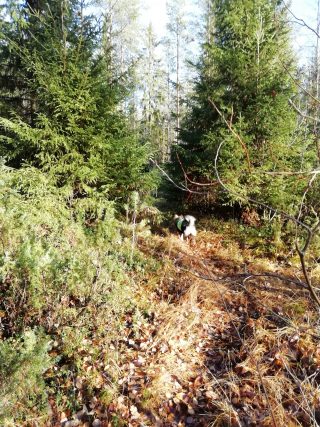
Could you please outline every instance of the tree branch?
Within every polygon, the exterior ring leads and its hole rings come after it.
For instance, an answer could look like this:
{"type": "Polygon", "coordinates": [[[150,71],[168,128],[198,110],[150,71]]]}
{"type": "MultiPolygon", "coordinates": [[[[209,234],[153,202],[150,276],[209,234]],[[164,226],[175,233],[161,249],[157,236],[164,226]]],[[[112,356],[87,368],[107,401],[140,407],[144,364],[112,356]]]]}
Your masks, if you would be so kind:
{"type": "Polygon", "coordinates": [[[199,186],[213,186],[218,184],[217,182],[205,183],[196,182],[190,179],[187,174],[184,168],[180,158],[178,154],[179,153],[176,153],[176,157],[177,157],[179,163],[184,175],[186,181],[187,181],[194,185],[199,186]]]}
{"type": "MultiPolygon", "coordinates": [[[[291,220],[296,223],[297,223],[307,231],[311,231],[310,227],[301,221],[297,219],[293,216],[281,210],[277,209],[274,208],[262,202],[260,202],[256,200],[249,197],[247,197],[246,200],[251,203],[269,210],[275,213],[276,214],[280,214],[284,217],[291,220]]],[[[225,141],[222,141],[219,145],[216,154],[214,163],[215,171],[217,178],[218,181],[224,190],[230,194],[233,194],[234,196],[238,196],[238,194],[229,189],[224,183],[221,178],[219,174],[218,167],[218,162],[221,149],[225,141]]]]}
{"type": "Polygon", "coordinates": [[[189,188],[181,184],[182,185],[177,184],[168,174],[165,170],[160,167],[159,165],[154,159],[150,158],[149,159],[160,171],[166,178],[169,182],[170,182],[177,188],[182,191],[194,194],[203,195],[203,194],[207,194],[207,192],[201,192],[189,189],[189,188]]]}
{"type": "MultiPolygon", "coordinates": [[[[281,210],[277,210],[266,204],[255,200],[248,197],[246,200],[258,206],[261,206],[274,212],[278,212],[279,213],[286,218],[292,220],[295,224],[299,225],[307,231],[307,238],[303,249],[300,248],[296,239],[296,248],[299,256],[303,274],[306,282],[307,287],[312,298],[318,307],[320,309],[320,300],[317,295],[311,283],[307,270],[305,260],[305,255],[308,248],[309,247],[313,237],[320,225],[320,221],[319,220],[313,228],[300,221],[300,213],[297,219],[292,216],[281,210]]],[[[223,183],[220,177],[218,170],[218,162],[220,151],[225,141],[222,141],[219,145],[216,155],[215,160],[215,170],[218,181],[224,190],[231,194],[235,194],[223,183]]],[[[312,183],[317,175],[313,175],[309,181],[308,186],[305,191],[302,198],[302,203],[312,183]]]]}
{"type": "MultiPolygon", "coordinates": [[[[245,144],[240,136],[237,132],[236,133],[232,127],[231,122],[232,121],[228,122],[224,116],[213,101],[209,98],[208,99],[209,103],[211,104],[218,113],[225,123],[232,134],[237,138],[241,145],[245,153],[247,161],[249,171],[251,172],[251,165],[249,153],[247,148],[245,144]]],[[[232,112],[232,118],[233,116],[233,110],[232,112]]]]}
{"type": "Polygon", "coordinates": [[[307,28],[311,31],[319,38],[320,38],[320,36],[318,32],[310,26],[302,19],[297,17],[291,10],[285,2],[283,2],[283,4],[284,6],[297,22],[298,24],[303,26],[307,28]]]}
{"type": "Polygon", "coordinates": [[[289,99],[289,103],[301,117],[312,120],[316,122],[320,122],[320,119],[316,118],[317,117],[310,116],[304,113],[295,105],[291,99],[289,99]]]}

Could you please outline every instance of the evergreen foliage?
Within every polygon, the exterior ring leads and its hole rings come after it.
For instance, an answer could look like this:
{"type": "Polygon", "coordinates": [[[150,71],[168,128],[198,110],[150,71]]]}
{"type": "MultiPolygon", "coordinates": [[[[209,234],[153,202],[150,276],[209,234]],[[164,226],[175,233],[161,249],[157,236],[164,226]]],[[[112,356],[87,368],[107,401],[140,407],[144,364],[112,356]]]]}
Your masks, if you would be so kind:
{"type": "Polygon", "coordinates": [[[46,399],[45,386],[43,378],[44,371],[50,367],[51,363],[48,353],[49,347],[49,339],[40,333],[32,330],[28,330],[18,339],[11,339],[0,341],[0,363],[1,367],[0,380],[0,418],[1,424],[7,426],[14,425],[14,419],[18,419],[20,415],[29,411],[35,406],[40,410],[45,410],[47,404],[46,399]]]}
{"type": "MultiPolygon", "coordinates": [[[[49,392],[68,401],[74,392],[72,380],[66,388],[63,381],[66,375],[85,375],[80,347],[84,347],[89,336],[107,348],[118,334],[119,320],[134,303],[133,286],[127,273],[132,263],[138,268],[140,260],[131,244],[131,238],[122,238],[120,223],[114,219],[114,210],[111,202],[103,202],[96,212],[93,223],[88,227],[87,206],[80,203],[71,206],[64,193],[51,183],[47,175],[35,168],[29,167],[14,170],[2,165],[0,171],[0,219],[1,225],[0,288],[1,295],[0,308],[1,328],[0,353],[1,368],[0,373],[1,393],[0,416],[5,425],[19,425],[35,411],[36,416],[48,417],[47,400],[49,392]],[[59,347],[59,356],[48,354],[48,341],[59,347]],[[35,327],[43,331],[38,333],[35,327]],[[43,378],[44,372],[46,380],[44,384],[43,378]],[[49,367],[55,365],[55,370],[49,367]]],[[[95,379],[88,376],[88,389],[95,379]]]]}
{"type": "Polygon", "coordinates": [[[215,181],[214,161],[218,145],[223,142],[219,163],[219,173],[232,192],[228,195],[219,193],[218,187],[213,187],[212,193],[213,200],[225,203],[244,202],[247,197],[254,197],[278,207],[283,207],[296,201],[297,192],[292,190],[293,182],[282,177],[266,177],[263,173],[278,170],[283,171],[308,167],[314,156],[310,153],[301,160],[301,148],[298,134],[293,138],[297,116],[288,101],[295,96],[296,90],[290,74],[294,71],[295,64],[289,41],[289,29],[286,19],[286,11],[278,0],[243,1],[233,0],[228,1],[214,0],[211,10],[214,26],[211,42],[204,45],[191,113],[185,122],[181,135],[183,143],[179,148],[188,173],[196,181],[215,181]],[[215,109],[213,102],[221,113],[215,109]]]}
{"type": "Polygon", "coordinates": [[[12,110],[10,116],[4,114],[0,121],[1,131],[1,154],[10,166],[20,167],[24,164],[30,164],[48,173],[59,187],[68,187],[73,198],[83,198],[94,192],[113,199],[126,199],[131,191],[138,190],[147,192],[153,181],[147,178],[146,167],[149,150],[148,145],[141,145],[137,137],[129,131],[125,116],[120,110],[119,105],[124,89],[123,85],[115,81],[110,82],[108,78],[109,67],[108,58],[97,45],[100,39],[94,27],[95,21],[84,13],[82,2],[62,2],[45,2],[42,8],[35,10],[29,7],[16,10],[16,14],[11,13],[11,36],[5,24],[2,31],[3,50],[10,50],[20,62],[19,72],[24,74],[26,91],[32,99],[32,112],[21,107],[12,110]],[[20,33],[21,27],[28,36],[20,44],[20,33]]]}
{"type": "MultiPolygon", "coordinates": [[[[141,142],[137,134],[129,129],[129,121],[122,109],[124,97],[128,92],[124,76],[115,76],[110,54],[105,53],[103,43],[104,35],[97,21],[85,12],[85,1],[7,1],[0,23],[0,59],[2,63],[0,85],[0,157],[0,206],[1,228],[0,279],[0,318],[2,322],[0,349],[2,401],[0,412],[5,425],[21,425],[35,413],[35,419],[47,420],[48,393],[75,406],[73,375],[87,377],[78,348],[92,345],[86,339],[94,337],[105,350],[118,334],[119,320],[134,302],[132,283],[127,273],[143,263],[131,240],[133,231],[116,219],[117,213],[135,193],[143,204],[155,184],[155,176],[148,168],[149,146],[141,142]],[[48,355],[49,340],[59,347],[59,357],[48,355]],[[28,378],[22,381],[23,371],[28,378]]],[[[91,373],[86,380],[87,394],[92,396],[96,378],[91,373]]],[[[135,237],[141,231],[136,226],[135,237]]]]}
{"type": "MultiPolygon", "coordinates": [[[[188,269],[183,269],[188,254],[165,236],[150,238],[148,222],[156,225],[162,214],[148,203],[158,178],[148,162],[150,155],[159,162],[165,162],[170,155],[174,118],[176,131],[181,129],[183,81],[180,69],[185,28],[179,8],[172,8],[171,28],[176,52],[175,109],[169,103],[172,71],[165,72],[156,53],[157,42],[149,26],[145,78],[138,88],[142,97],[141,122],[136,124],[134,97],[130,99],[134,73],[129,75],[137,54],[135,27],[137,7],[135,0],[126,10],[126,2],[110,3],[102,24],[87,12],[86,6],[95,3],[88,0],[8,0],[0,13],[0,259],[0,424],[5,426],[64,424],[63,417],[70,418],[84,405],[85,423],[118,423],[118,415],[139,424],[138,412],[144,409],[148,423],[159,418],[145,404],[150,386],[158,374],[170,385],[164,370],[155,368],[163,356],[171,360],[173,354],[160,335],[176,325],[175,320],[191,321],[205,347],[213,343],[205,339],[200,307],[207,297],[202,297],[198,280],[188,296],[191,281],[188,269]],[[168,317],[165,306],[181,304],[183,317],[168,317]],[[149,311],[149,304],[158,304],[160,310],[149,311]]],[[[208,204],[244,204],[252,197],[290,212],[299,205],[301,217],[311,225],[309,202],[315,219],[319,218],[318,184],[302,173],[298,180],[289,172],[314,168],[317,163],[317,138],[311,138],[307,129],[304,141],[296,128],[296,114],[288,102],[297,94],[290,74],[295,73],[295,61],[289,45],[289,29],[281,0],[213,0],[208,3],[208,27],[190,112],[176,141],[178,163],[171,164],[173,169],[184,167],[189,178],[204,183],[215,182],[215,158],[219,145],[223,143],[218,165],[220,174],[230,193],[223,193],[217,184],[212,191],[202,190],[208,204]],[[278,169],[289,174],[277,174],[278,169]]],[[[196,355],[198,351],[193,340],[195,375],[179,362],[184,373],[181,384],[170,374],[176,391],[187,385],[190,400],[174,406],[184,413],[181,422],[196,422],[198,415],[192,405],[203,412],[190,391],[201,387],[212,405],[196,355]]],[[[223,250],[229,240],[215,235],[202,242],[192,265],[203,270],[196,258],[211,259],[233,253],[223,250]]],[[[276,255],[283,225],[280,218],[268,225],[268,243],[254,253],[276,255]],[[270,242],[275,243],[274,250],[266,249],[270,242]]],[[[247,209],[247,216],[253,225],[246,235],[241,225],[239,233],[244,246],[262,240],[259,215],[247,209]]],[[[163,415],[176,417],[166,398],[163,415]]],[[[177,337],[176,349],[185,344],[183,327],[177,337]]],[[[236,250],[233,261],[246,263],[245,257],[236,250]]],[[[208,301],[208,324],[212,321],[212,303],[208,301]]],[[[318,255],[320,243],[316,240],[311,249],[318,255]]],[[[208,273],[216,275],[220,262],[208,273]]],[[[303,359],[297,356],[297,367],[303,359]]],[[[218,298],[214,290],[212,300],[218,298]]]]}

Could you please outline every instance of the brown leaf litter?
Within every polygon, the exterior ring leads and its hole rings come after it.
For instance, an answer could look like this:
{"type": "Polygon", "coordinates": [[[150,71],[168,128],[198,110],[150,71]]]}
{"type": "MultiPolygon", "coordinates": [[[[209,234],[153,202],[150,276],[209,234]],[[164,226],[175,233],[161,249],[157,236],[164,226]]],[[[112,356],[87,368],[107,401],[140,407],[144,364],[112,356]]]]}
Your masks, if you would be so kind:
{"type": "MultiPolygon", "coordinates": [[[[108,375],[95,365],[90,369],[97,372],[97,398],[92,400],[79,416],[69,416],[60,424],[66,427],[75,425],[116,426],[161,426],[165,427],[204,426],[312,426],[320,422],[320,352],[316,313],[305,290],[282,282],[276,278],[258,276],[246,281],[236,274],[249,267],[253,273],[260,273],[267,261],[256,262],[250,258],[250,252],[242,250],[234,242],[226,248],[222,243],[222,236],[212,233],[200,234],[196,247],[191,247],[174,236],[164,237],[154,236],[139,242],[141,251],[161,262],[161,269],[140,287],[140,291],[149,301],[152,311],[140,322],[135,321],[135,312],[128,312],[123,320],[122,334],[119,338],[117,368],[118,374],[117,387],[110,399],[101,399],[104,389],[110,389],[108,375]]],[[[270,270],[274,271],[274,264],[270,264],[270,270]]]]}

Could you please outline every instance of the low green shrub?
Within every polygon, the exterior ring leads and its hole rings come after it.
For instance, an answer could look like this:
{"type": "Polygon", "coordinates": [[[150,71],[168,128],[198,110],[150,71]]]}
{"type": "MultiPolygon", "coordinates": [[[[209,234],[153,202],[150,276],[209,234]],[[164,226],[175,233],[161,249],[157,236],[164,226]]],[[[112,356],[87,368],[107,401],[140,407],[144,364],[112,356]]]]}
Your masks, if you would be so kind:
{"type": "Polygon", "coordinates": [[[121,236],[121,227],[116,219],[112,203],[101,199],[73,200],[66,190],[59,190],[38,170],[28,167],[18,170],[11,170],[3,166],[0,169],[0,309],[2,324],[1,357],[8,367],[1,372],[2,384],[10,384],[11,371],[15,374],[10,394],[4,386],[2,409],[4,419],[22,423],[33,411],[34,418],[40,417],[46,396],[53,396],[60,412],[68,408],[72,411],[79,409],[92,395],[97,394],[96,385],[100,387],[99,371],[90,379],[87,373],[89,363],[93,373],[102,360],[112,366],[116,364],[109,361],[117,358],[116,346],[110,345],[116,341],[123,324],[124,313],[135,306],[133,269],[132,262],[138,260],[139,269],[143,268],[143,258],[132,245],[131,239],[121,236]],[[40,327],[46,339],[36,333],[26,332],[35,327],[40,327]],[[74,385],[75,378],[80,378],[83,385],[75,390],[74,385]],[[49,338],[53,344],[53,350],[47,355],[49,338]],[[45,382],[39,378],[46,369],[45,382]],[[26,394],[21,398],[23,387],[26,394]],[[16,400],[12,399],[14,394],[18,396],[16,400]],[[14,345],[19,350],[13,351],[14,345]]]}
{"type": "Polygon", "coordinates": [[[35,406],[37,409],[37,415],[42,412],[46,417],[47,407],[47,396],[43,374],[49,367],[51,363],[48,353],[49,347],[49,340],[43,332],[34,330],[27,330],[18,338],[11,338],[0,342],[0,423],[5,426],[14,425],[14,420],[24,416],[33,412],[35,406]]]}

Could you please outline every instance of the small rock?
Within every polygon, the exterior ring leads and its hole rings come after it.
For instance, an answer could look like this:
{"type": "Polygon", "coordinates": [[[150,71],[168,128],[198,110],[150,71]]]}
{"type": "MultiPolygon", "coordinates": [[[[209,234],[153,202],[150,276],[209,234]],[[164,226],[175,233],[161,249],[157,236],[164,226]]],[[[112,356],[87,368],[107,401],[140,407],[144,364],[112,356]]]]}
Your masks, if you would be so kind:
{"type": "Polygon", "coordinates": [[[76,420],[81,420],[88,414],[88,410],[86,406],[87,405],[83,405],[83,406],[82,410],[78,411],[75,416],[78,419],[76,420]]]}
{"type": "Polygon", "coordinates": [[[195,412],[193,408],[189,405],[188,406],[188,414],[193,415],[195,414],[195,412]]]}
{"type": "Polygon", "coordinates": [[[69,421],[68,421],[64,424],[62,425],[65,427],[78,427],[80,425],[80,421],[78,420],[71,420],[69,421]]]}

